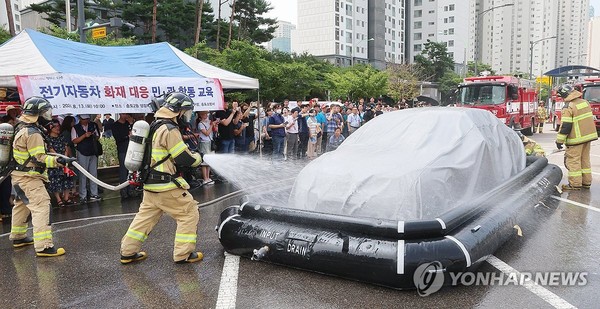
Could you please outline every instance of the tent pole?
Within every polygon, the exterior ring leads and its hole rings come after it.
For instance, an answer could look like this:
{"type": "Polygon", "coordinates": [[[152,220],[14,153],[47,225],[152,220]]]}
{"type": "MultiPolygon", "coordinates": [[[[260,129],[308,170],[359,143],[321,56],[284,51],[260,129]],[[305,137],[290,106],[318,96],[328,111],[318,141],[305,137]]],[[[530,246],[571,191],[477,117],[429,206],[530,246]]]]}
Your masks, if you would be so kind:
{"type": "Polygon", "coordinates": [[[260,91],[261,90],[257,89],[257,124],[259,129],[258,132],[258,140],[259,158],[262,158],[262,140],[261,138],[262,128],[263,130],[260,116],[260,111],[262,106],[262,102],[260,100],[260,91]]]}

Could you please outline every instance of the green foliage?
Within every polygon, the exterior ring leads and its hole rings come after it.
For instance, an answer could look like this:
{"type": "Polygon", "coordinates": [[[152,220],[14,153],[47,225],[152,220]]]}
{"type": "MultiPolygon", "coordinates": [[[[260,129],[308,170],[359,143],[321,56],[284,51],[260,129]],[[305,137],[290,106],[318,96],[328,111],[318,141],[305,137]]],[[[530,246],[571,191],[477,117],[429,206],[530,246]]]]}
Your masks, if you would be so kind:
{"type": "Polygon", "coordinates": [[[342,68],[333,72],[326,74],[328,84],[330,85],[332,97],[337,98],[347,98],[353,100],[360,98],[371,97],[378,97],[386,92],[388,85],[388,73],[385,71],[379,71],[370,66],[358,65],[348,68],[342,68]]]}
{"type": "Polygon", "coordinates": [[[549,97],[550,97],[551,91],[552,90],[550,85],[546,84],[542,84],[541,83],[538,95],[538,100],[540,100],[546,102],[547,102],[549,97]]]}
{"type": "Polygon", "coordinates": [[[447,48],[444,44],[427,40],[427,43],[424,44],[424,48],[420,55],[415,56],[415,63],[421,67],[422,72],[427,73],[427,75],[431,75],[431,81],[436,82],[440,81],[446,72],[446,71],[454,69],[454,63],[452,58],[448,54],[447,48]]]}
{"type": "MultiPolygon", "coordinates": [[[[481,63],[477,62],[477,69],[479,73],[485,71],[489,71],[491,76],[496,75],[496,73],[489,64],[481,63]]],[[[468,71],[467,76],[470,77],[476,76],[475,71],[475,64],[473,61],[469,61],[468,64],[468,71]]]]}
{"type": "MultiPolygon", "coordinates": [[[[136,40],[135,37],[117,38],[115,32],[108,34],[106,38],[93,39],[89,31],[86,35],[86,39],[89,44],[97,45],[102,46],[128,46],[135,45],[136,40]]],[[[79,34],[74,32],[68,33],[65,29],[52,25],[46,29],[41,29],[42,32],[56,37],[73,41],[79,41],[79,34]]]]}
{"type": "Polygon", "coordinates": [[[237,40],[244,40],[259,44],[270,41],[273,37],[273,34],[276,29],[276,19],[266,18],[262,16],[264,14],[268,12],[272,9],[269,2],[262,0],[235,0],[235,10],[234,19],[237,23],[237,40]]]}
{"type": "Polygon", "coordinates": [[[388,95],[395,99],[397,101],[404,99],[408,101],[417,97],[420,93],[419,84],[422,79],[420,70],[416,65],[406,64],[395,64],[391,65],[388,65],[387,69],[388,77],[388,95]]]}
{"type": "Polygon", "coordinates": [[[98,163],[98,167],[119,166],[116,145],[114,138],[100,138],[99,140],[102,146],[103,151],[103,155],[99,156],[98,163]]]}
{"type": "Polygon", "coordinates": [[[11,39],[11,37],[10,33],[3,28],[0,28],[0,44],[2,44],[10,39],[11,39]]]}
{"type": "MultiPolygon", "coordinates": [[[[54,0],[54,1],[39,3],[40,4],[34,3],[29,6],[30,9],[44,16],[43,18],[52,24],[59,27],[66,22],[65,11],[65,0],[54,0]]],[[[85,20],[92,20],[98,17],[95,12],[88,9],[84,9],[85,20]]],[[[71,5],[71,16],[75,21],[75,28],[77,28],[78,10],[76,5],[71,5]]],[[[109,7],[104,7],[108,10],[110,10],[110,3],[105,0],[101,0],[99,1],[93,1],[101,7],[104,5],[108,5],[109,7]]]]}
{"type": "Polygon", "coordinates": [[[459,75],[452,71],[446,71],[445,73],[439,81],[439,90],[441,94],[442,105],[446,105],[452,103],[453,97],[458,85],[462,82],[462,78],[459,75]]]}

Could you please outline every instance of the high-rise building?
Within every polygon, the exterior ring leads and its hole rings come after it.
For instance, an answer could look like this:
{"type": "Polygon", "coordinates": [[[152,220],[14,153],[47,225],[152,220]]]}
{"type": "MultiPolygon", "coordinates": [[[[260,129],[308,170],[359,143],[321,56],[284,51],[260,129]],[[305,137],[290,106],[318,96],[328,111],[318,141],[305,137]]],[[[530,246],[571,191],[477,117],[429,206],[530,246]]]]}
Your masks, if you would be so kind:
{"type": "Polygon", "coordinates": [[[298,0],[298,26],[292,37],[293,51],[299,53],[306,52],[325,59],[335,64],[345,66],[355,63],[370,63],[379,68],[385,68],[386,62],[401,63],[404,57],[404,1],[398,0],[298,0]]]}
{"type": "Polygon", "coordinates": [[[267,50],[271,51],[276,50],[288,53],[292,53],[291,44],[291,33],[296,29],[295,25],[289,22],[285,21],[277,21],[277,28],[273,35],[274,36],[272,40],[268,42],[267,46],[267,50]]]}
{"type": "Polygon", "coordinates": [[[531,60],[533,64],[531,68],[533,75],[538,75],[555,67],[557,34],[557,8],[558,4],[554,1],[536,0],[499,1],[489,0],[477,0],[473,8],[474,12],[472,22],[477,31],[476,36],[477,47],[473,50],[479,62],[489,64],[496,71],[503,74],[529,73],[531,60]]]}
{"type": "Polygon", "coordinates": [[[600,69],[600,16],[596,16],[589,21],[588,44],[587,58],[588,60],[587,65],[596,69],[600,69]]]}
{"type": "Polygon", "coordinates": [[[583,64],[587,63],[587,40],[589,16],[589,0],[558,0],[558,41],[557,48],[558,50],[556,62],[557,67],[568,65],[583,64]]]}
{"type": "Polygon", "coordinates": [[[467,61],[473,59],[471,35],[474,31],[470,24],[473,13],[471,9],[476,0],[464,0],[460,1],[454,0],[408,0],[408,12],[406,18],[408,26],[410,30],[407,39],[407,47],[408,60],[413,63],[416,56],[421,53],[427,41],[442,43],[447,47],[449,54],[454,60],[457,73],[464,73],[467,61]]]}

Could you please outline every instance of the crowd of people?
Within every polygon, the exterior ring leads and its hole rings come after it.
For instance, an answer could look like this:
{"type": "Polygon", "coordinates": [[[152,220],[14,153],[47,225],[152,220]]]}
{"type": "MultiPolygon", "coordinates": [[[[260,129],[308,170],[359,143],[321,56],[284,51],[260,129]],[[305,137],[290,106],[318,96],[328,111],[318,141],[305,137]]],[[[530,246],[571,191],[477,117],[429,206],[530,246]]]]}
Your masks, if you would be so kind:
{"type": "MultiPolygon", "coordinates": [[[[362,125],[385,112],[407,108],[407,104],[401,103],[394,108],[372,98],[367,103],[363,98],[356,103],[339,101],[326,104],[313,100],[291,106],[289,99],[281,103],[270,103],[261,108],[255,103],[242,103],[232,100],[223,111],[210,112],[206,111],[196,113],[191,123],[180,127],[184,141],[191,150],[202,153],[214,153],[262,154],[277,160],[311,160],[323,153],[334,150],[362,125]]],[[[51,121],[41,123],[47,137],[46,144],[49,152],[76,158],[78,163],[94,176],[98,177],[98,159],[103,153],[101,138],[115,140],[118,163],[119,183],[127,181],[128,173],[124,163],[133,122],[140,119],[153,120],[152,115],[135,114],[121,113],[114,120],[111,114],[54,115],[51,121]]],[[[49,183],[46,187],[57,207],[100,200],[102,191],[97,185],[86,177],[79,177],[77,170],[69,167],[48,168],[49,183]]],[[[10,216],[15,193],[9,176],[0,186],[0,213],[4,216],[10,216]]],[[[213,184],[215,176],[207,164],[203,163],[196,173],[185,172],[186,179],[194,186],[213,184]]],[[[19,106],[9,105],[0,121],[15,125],[21,112],[19,106]]],[[[138,191],[129,186],[119,192],[122,199],[141,195],[138,191]]]]}

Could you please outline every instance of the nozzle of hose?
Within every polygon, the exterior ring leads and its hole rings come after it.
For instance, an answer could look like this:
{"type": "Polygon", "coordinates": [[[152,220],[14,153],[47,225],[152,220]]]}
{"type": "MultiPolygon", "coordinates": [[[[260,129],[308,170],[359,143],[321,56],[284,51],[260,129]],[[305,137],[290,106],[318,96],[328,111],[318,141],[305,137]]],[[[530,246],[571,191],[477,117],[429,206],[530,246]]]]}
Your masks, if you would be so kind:
{"type": "Polygon", "coordinates": [[[269,251],[269,247],[267,246],[265,246],[259,249],[254,249],[253,251],[253,255],[251,259],[252,260],[262,260],[269,251]]]}

